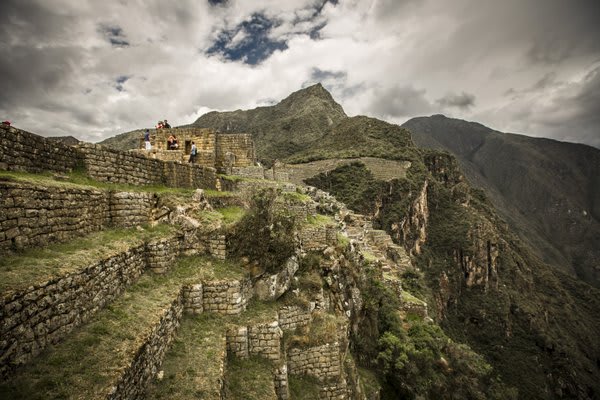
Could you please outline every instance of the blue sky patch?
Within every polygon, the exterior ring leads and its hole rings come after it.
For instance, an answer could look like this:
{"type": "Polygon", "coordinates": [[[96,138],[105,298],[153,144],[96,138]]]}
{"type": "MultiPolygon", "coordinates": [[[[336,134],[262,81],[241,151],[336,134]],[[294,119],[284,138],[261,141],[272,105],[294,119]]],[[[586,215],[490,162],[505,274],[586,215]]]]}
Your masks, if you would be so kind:
{"type": "Polygon", "coordinates": [[[268,36],[272,28],[279,26],[277,21],[268,19],[264,14],[253,14],[251,18],[243,22],[236,27],[230,30],[221,32],[218,38],[212,46],[207,50],[207,54],[222,54],[227,60],[236,61],[240,60],[247,64],[256,65],[268,58],[271,54],[277,50],[283,50],[287,49],[287,45],[285,41],[274,40],[268,36]]]}
{"type": "Polygon", "coordinates": [[[121,27],[115,25],[111,25],[99,24],[98,30],[106,39],[113,47],[128,47],[130,44],[125,35],[121,27]]]}
{"type": "Polygon", "coordinates": [[[130,79],[130,76],[127,76],[124,75],[117,77],[115,81],[115,88],[120,92],[124,91],[124,89],[123,85],[126,81],[130,79]]]}

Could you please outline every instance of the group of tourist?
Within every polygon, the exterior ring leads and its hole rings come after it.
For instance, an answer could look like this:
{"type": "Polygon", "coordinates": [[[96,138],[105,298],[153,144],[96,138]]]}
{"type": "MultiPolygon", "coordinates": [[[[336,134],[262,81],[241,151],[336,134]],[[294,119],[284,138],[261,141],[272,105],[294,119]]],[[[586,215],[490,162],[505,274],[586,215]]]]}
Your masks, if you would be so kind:
{"type": "Polygon", "coordinates": [[[158,121],[156,128],[157,129],[161,129],[166,128],[164,129],[171,128],[171,127],[170,123],[169,125],[166,119],[163,121],[158,121]]]}

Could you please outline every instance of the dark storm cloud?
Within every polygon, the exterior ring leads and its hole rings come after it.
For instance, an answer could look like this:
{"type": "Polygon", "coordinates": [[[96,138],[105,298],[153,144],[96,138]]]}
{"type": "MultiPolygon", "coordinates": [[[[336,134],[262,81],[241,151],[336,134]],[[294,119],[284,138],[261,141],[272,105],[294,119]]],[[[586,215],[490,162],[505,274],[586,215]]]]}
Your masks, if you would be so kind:
{"type": "Polygon", "coordinates": [[[55,9],[39,2],[30,0],[2,0],[0,3],[0,46],[21,45],[27,44],[38,45],[45,43],[49,40],[54,39],[67,37],[72,16],[67,13],[57,13],[55,9]]]}
{"type": "Polygon", "coordinates": [[[208,0],[208,3],[212,6],[214,6],[227,5],[228,1],[229,0],[208,0]]]}
{"type": "Polygon", "coordinates": [[[441,98],[435,102],[443,107],[455,107],[461,109],[468,109],[475,105],[475,96],[472,94],[464,92],[458,94],[454,94],[450,93],[441,98]]]}
{"type": "Polygon", "coordinates": [[[399,117],[420,115],[432,112],[434,108],[430,102],[426,99],[425,95],[426,91],[417,89],[411,86],[394,86],[394,87],[382,89],[376,89],[374,92],[374,98],[369,107],[369,111],[379,116],[386,117],[399,117]]]}
{"type": "Polygon", "coordinates": [[[47,47],[36,49],[20,46],[11,47],[10,57],[0,57],[0,64],[0,94],[0,108],[7,108],[12,105],[23,102],[32,105],[42,104],[46,99],[47,95],[57,94],[61,92],[61,87],[70,75],[74,73],[74,69],[81,59],[80,54],[74,49],[70,47],[47,47]]]}
{"type": "Polygon", "coordinates": [[[255,14],[249,19],[244,21],[233,29],[221,32],[215,42],[207,51],[207,55],[219,54],[232,61],[236,61],[240,60],[248,64],[254,65],[259,63],[269,57],[274,51],[287,49],[287,45],[285,41],[276,40],[269,37],[269,33],[271,29],[277,26],[279,22],[268,18],[263,14],[255,14]],[[236,36],[244,38],[236,42],[236,36]]]}
{"type": "Polygon", "coordinates": [[[579,86],[573,93],[564,93],[555,98],[551,105],[538,111],[533,117],[534,121],[543,126],[546,134],[557,139],[587,143],[600,149],[600,65],[587,74],[579,86]]]}

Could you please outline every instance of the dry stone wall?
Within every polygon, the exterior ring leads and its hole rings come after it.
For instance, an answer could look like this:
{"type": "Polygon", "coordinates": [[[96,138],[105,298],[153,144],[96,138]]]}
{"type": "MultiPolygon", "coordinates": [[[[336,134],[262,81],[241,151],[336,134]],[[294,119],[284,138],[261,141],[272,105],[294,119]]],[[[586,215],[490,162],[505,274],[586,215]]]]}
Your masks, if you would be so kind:
{"type": "Polygon", "coordinates": [[[318,226],[305,225],[298,232],[299,239],[302,244],[303,249],[307,251],[317,251],[322,250],[332,245],[335,245],[337,241],[337,230],[335,226],[324,225],[318,226]]]}
{"type": "Polygon", "coordinates": [[[61,241],[102,229],[110,223],[110,199],[108,193],[92,189],[49,187],[5,181],[0,181],[0,251],[10,249],[17,249],[34,246],[42,246],[54,241],[61,241]]]}
{"type": "Polygon", "coordinates": [[[246,358],[253,355],[257,355],[276,362],[280,361],[282,357],[281,346],[281,340],[283,333],[279,326],[277,319],[273,320],[275,321],[239,327],[240,326],[231,327],[227,332],[226,337],[228,354],[242,358],[246,358]]]}
{"type": "Polygon", "coordinates": [[[290,398],[289,387],[288,373],[287,369],[287,365],[288,364],[284,363],[275,370],[274,376],[274,380],[275,390],[278,400],[287,400],[290,398]]]}
{"type": "Polygon", "coordinates": [[[176,259],[179,255],[181,250],[182,238],[173,236],[175,237],[164,238],[153,240],[146,244],[146,256],[148,268],[154,273],[161,274],[167,272],[170,266],[172,266],[176,259]]]}
{"type": "Polygon", "coordinates": [[[295,330],[298,327],[307,326],[311,321],[311,314],[310,310],[304,308],[299,306],[285,306],[280,308],[278,312],[278,320],[280,328],[285,331],[295,330]]]}
{"type": "Polygon", "coordinates": [[[323,382],[339,379],[342,375],[342,370],[340,348],[338,341],[305,349],[297,348],[293,348],[287,351],[288,371],[291,374],[301,375],[305,374],[315,377],[323,382]]]}
{"type": "Polygon", "coordinates": [[[127,370],[125,370],[118,383],[107,398],[111,400],[124,400],[142,398],[146,388],[150,381],[156,376],[159,367],[162,363],[165,354],[171,343],[180,324],[183,312],[183,306],[182,297],[180,294],[172,303],[162,316],[159,322],[152,330],[145,341],[136,354],[135,358],[127,370]]]}
{"type": "Polygon", "coordinates": [[[119,192],[112,192],[72,187],[47,186],[7,181],[0,181],[0,252],[36,246],[44,246],[51,242],[64,241],[112,226],[121,227],[130,227],[149,223],[152,219],[152,211],[157,201],[156,195],[151,193],[119,192]]]}
{"type": "Polygon", "coordinates": [[[242,167],[253,166],[255,159],[255,152],[252,137],[250,134],[220,134],[216,136],[215,163],[215,167],[220,171],[227,171],[232,167],[242,167]]]}
{"type": "Polygon", "coordinates": [[[185,311],[194,314],[199,314],[205,312],[211,312],[228,315],[238,314],[245,310],[248,303],[252,296],[251,283],[246,280],[215,280],[189,285],[183,288],[184,297],[185,311]]]}
{"type": "Polygon", "coordinates": [[[110,218],[109,223],[114,226],[124,227],[128,227],[147,224],[152,220],[152,210],[156,205],[158,200],[157,195],[153,193],[119,192],[110,192],[109,205],[109,210],[110,218]]]}
{"type": "Polygon", "coordinates": [[[37,173],[45,171],[63,172],[67,172],[71,171],[81,164],[82,158],[79,152],[75,149],[71,147],[19,129],[0,124],[0,169],[6,170],[25,171],[37,173]]]}
{"type": "Polygon", "coordinates": [[[215,188],[216,178],[215,169],[201,166],[164,161],[148,158],[144,155],[134,152],[124,152],[93,144],[81,144],[77,148],[82,155],[87,172],[90,177],[99,181],[105,182],[138,185],[164,185],[174,187],[215,188]]]}
{"type": "MultiPolygon", "coordinates": [[[[87,321],[94,313],[121,294],[124,289],[135,281],[149,265],[146,253],[146,244],[141,244],[128,250],[99,261],[79,271],[38,284],[23,290],[16,290],[3,293],[0,302],[0,353],[2,357],[0,364],[0,378],[5,376],[18,365],[24,364],[41,352],[47,345],[56,343],[76,327],[87,321]]],[[[178,252],[177,247],[171,251],[178,252]]],[[[176,246],[177,242],[171,242],[176,246]]]]}

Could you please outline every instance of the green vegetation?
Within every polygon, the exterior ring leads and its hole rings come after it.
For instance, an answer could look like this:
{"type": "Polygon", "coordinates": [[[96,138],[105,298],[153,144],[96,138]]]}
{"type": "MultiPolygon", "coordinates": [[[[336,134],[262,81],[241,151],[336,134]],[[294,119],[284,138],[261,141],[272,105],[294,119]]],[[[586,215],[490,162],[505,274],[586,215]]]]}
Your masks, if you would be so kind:
{"type": "Polygon", "coordinates": [[[183,283],[198,280],[198,272],[203,269],[202,261],[186,259],[164,275],[145,274],[118,299],[96,314],[89,323],[72,333],[67,340],[55,346],[51,346],[31,364],[21,369],[14,379],[7,383],[0,385],[0,397],[4,398],[32,400],[54,398],[105,398],[123,369],[129,366],[143,341],[158,322],[165,310],[176,298],[183,283]]]}
{"type": "Polygon", "coordinates": [[[506,387],[498,380],[489,364],[466,346],[455,343],[435,324],[428,324],[419,319],[402,320],[398,311],[400,304],[394,293],[376,278],[376,274],[370,273],[367,286],[363,289],[365,305],[365,319],[361,325],[359,332],[352,337],[353,354],[357,357],[359,363],[378,372],[382,383],[382,398],[454,398],[458,399],[489,398],[505,399],[516,398],[516,392],[506,387]]]}
{"type": "Polygon", "coordinates": [[[277,399],[274,387],[274,366],[270,361],[261,357],[254,356],[247,359],[233,357],[228,360],[227,371],[225,378],[225,398],[231,400],[260,400],[277,399]]]}
{"type": "Polygon", "coordinates": [[[234,227],[230,240],[230,248],[232,253],[240,257],[247,257],[251,263],[258,265],[269,272],[276,272],[295,251],[294,236],[295,219],[284,212],[278,212],[274,206],[278,193],[277,189],[267,188],[257,193],[253,199],[253,204],[250,209],[234,227]]]}
{"type": "Polygon", "coordinates": [[[133,185],[103,182],[95,180],[87,176],[84,169],[79,169],[72,172],[60,176],[66,179],[55,179],[56,174],[50,172],[40,173],[33,173],[10,171],[0,171],[0,180],[6,180],[40,185],[53,187],[76,188],[89,188],[101,190],[109,190],[135,192],[146,192],[180,196],[186,198],[190,198],[196,189],[184,188],[175,188],[162,185],[133,185]]]}
{"type": "Polygon", "coordinates": [[[312,320],[310,324],[305,326],[299,327],[292,333],[285,336],[285,345],[287,348],[298,347],[312,347],[334,342],[339,339],[340,330],[346,320],[342,317],[321,311],[315,311],[312,315],[312,320]]]}
{"type": "Polygon", "coordinates": [[[154,238],[170,236],[175,232],[175,227],[160,224],[153,227],[147,227],[142,230],[133,228],[127,229],[111,229],[95,233],[63,243],[54,244],[40,248],[32,248],[10,255],[6,255],[0,258],[0,290],[24,288],[45,282],[54,277],[61,276],[80,270],[98,261],[140,245],[154,238]]]}
{"type": "Polygon", "coordinates": [[[331,225],[335,223],[332,217],[325,215],[319,214],[315,214],[317,215],[309,215],[307,218],[307,222],[309,225],[316,226],[320,226],[331,225]]]}
{"type": "Polygon", "coordinates": [[[198,316],[186,316],[183,320],[171,348],[167,353],[161,368],[165,372],[162,381],[155,381],[150,385],[146,397],[150,399],[176,399],[180,400],[204,398],[215,399],[219,398],[222,374],[220,367],[226,356],[224,352],[225,342],[225,330],[224,317],[214,314],[206,313],[198,316]]]}
{"type": "Polygon", "coordinates": [[[296,400],[313,400],[319,398],[319,389],[321,385],[317,378],[312,377],[307,375],[292,375],[290,374],[288,379],[289,385],[290,394],[290,398],[296,400]]]}
{"type": "Polygon", "coordinates": [[[235,206],[231,206],[227,207],[216,209],[222,215],[224,224],[232,224],[240,221],[245,214],[246,211],[241,207],[235,206]]]}

